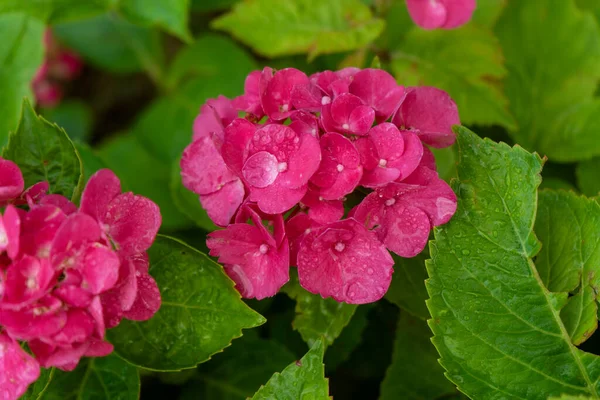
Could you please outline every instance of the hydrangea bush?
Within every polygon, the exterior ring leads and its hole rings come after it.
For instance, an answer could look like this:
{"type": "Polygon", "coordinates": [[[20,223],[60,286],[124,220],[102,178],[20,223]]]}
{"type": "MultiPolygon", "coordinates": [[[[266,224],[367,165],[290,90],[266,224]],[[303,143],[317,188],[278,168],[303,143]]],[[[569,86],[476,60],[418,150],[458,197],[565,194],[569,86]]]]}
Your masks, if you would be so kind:
{"type": "Polygon", "coordinates": [[[599,160],[600,4],[594,0],[128,0],[108,2],[0,0],[0,400],[107,399],[111,400],[194,399],[502,399],[579,400],[600,399],[598,321],[600,250],[599,160]]]}

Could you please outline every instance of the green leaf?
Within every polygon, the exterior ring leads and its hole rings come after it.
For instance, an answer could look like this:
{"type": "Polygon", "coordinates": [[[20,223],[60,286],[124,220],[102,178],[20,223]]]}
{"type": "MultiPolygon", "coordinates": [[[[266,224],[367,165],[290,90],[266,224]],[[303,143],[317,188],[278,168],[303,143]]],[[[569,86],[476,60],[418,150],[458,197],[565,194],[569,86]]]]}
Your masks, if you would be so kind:
{"type": "Polygon", "coordinates": [[[426,322],[413,317],[405,313],[401,313],[398,322],[392,362],[387,371],[386,376],[381,385],[381,391],[380,400],[394,400],[399,399],[412,400],[433,399],[452,394],[456,392],[454,385],[445,378],[443,369],[438,362],[438,354],[430,340],[431,332],[426,322]]]}
{"type": "Polygon", "coordinates": [[[435,240],[430,244],[432,260],[427,264],[429,279],[426,284],[430,299],[427,304],[432,316],[430,326],[434,334],[433,342],[439,353],[448,378],[471,398],[482,399],[514,398],[541,399],[560,394],[586,394],[598,399],[600,390],[600,361],[597,356],[583,352],[573,345],[558,313],[559,303],[566,298],[551,294],[544,285],[530,258],[540,250],[540,245],[532,231],[537,207],[537,188],[539,184],[542,161],[537,154],[530,154],[520,147],[513,147],[482,139],[461,126],[457,129],[459,153],[458,180],[454,186],[458,199],[458,210],[451,221],[435,230],[435,240]]]}
{"type": "Polygon", "coordinates": [[[38,379],[28,387],[27,391],[20,398],[20,400],[36,400],[41,399],[49,386],[55,372],[54,368],[47,369],[45,368],[41,368],[40,375],[38,379]]]}
{"type": "Polygon", "coordinates": [[[438,87],[448,92],[457,104],[462,123],[487,125],[496,124],[514,128],[514,120],[508,110],[508,102],[499,85],[499,81],[506,75],[499,43],[489,30],[471,25],[456,30],[440,30],[428,31],[415,27],[406,35],[405,39],[393,47],[391,67],[400,83],[408,86],[425,85],[438,87]]]}
{"type": "Polygon", "coordinates": [[[61,24],[53,26],[53,32],[62,44],[74,50],[84,58],[85,62],[115,73],[129,73],[146,70],[153,79],[160,81],[164,72],[164,55],[159,32],[150,28],[137,26],[114,14],[105,14],[79,21],[61,24]],[[93,46],[89,44],[102,42],[102,46],[93,46]]]}
{"type": "Polygon", "coordinates": [[[92,175],[100,169],[107,168],[106,164],[102,161],[93,149],[86,144],[79,142],[75,142],[75,146],[81,158],[83,166],[84,172],[84,181],[87,182],[92,175]]]}
{"type": "Polygon", "coordinates": [[[365,46],[381,33],[385,25],[384,21],[373,17],[369,8],[358,0],[292,0],[284,2],[276,0],[253,0],[236,3],[231,12],[213,21],[212,28],[227,31],[240,41],[250,46],[258,53],[267,57],[275,57],[287,55],[308,53],[311,59],[320,54],[334,53],[354,50],[365,46]]]}
{"type": "Polygon", "coordinates": [[[260,387],[266,381],[270,378],[274,371],[282,370],[289,364],[295,360],[295,356],[285,347],[275,341],[255,338],[250,335],[244,335],[243,337],[235,341],[227,351],[217,355],[210,362],[200,366],[197,373],[198,381],[192,383],[183,389],[183,393],[179,400],[193,400],[201,398],[215,400],[234,400],[245,399],[253,395],[260,387]]]}
{"type": "Polygon", "coordinates": [[[177,55],[170,67],[168,77],[170,87],[175,88],[187,79],[194,78],[202,78],[206,81],[213,80],[218,80],[226,96],[236,96],[242,94],[246,76],[252,71],[258,68],[256,63],[249,54],[229,38],[214,34],[207,34],[200,37],[192,44],[182,49],[177,55]]]}
{"type": "Polygon", "coordinates": [[[0,37],[3,41],[0,50],[0,148],[6,143],[9,132],[15,130],[18,123],[21,107],[21,101],[24,96],[31,96],[30,84],[43,59],[43,44],[42,40],[44,27],[42,23],[20,14],[0,15],[0,37]]]}
{"type": "Polygon", "coordinates": [[[226,9],[241,0],[191,0],[191,6],[192,10],[199,12],[214,11],[226,9]]]}
{"type": "Polygon", "coordinates": [[[83,169],[80,158],[72,142],[67,135],[64,130],[40,117],[35,112],[27,100],[23,101],[20,123],[16,131],[10,135],[8,145],[4,148],[3,157],[13,161],[19,166],[23,174],[26,188],[41,181],[48,181],[50,186],[49,192],[59,194],[74,199],[78,197],[83,187],[83,169]]]}
{"type": "Polygon", "coordinates": [[[565,180],[561,178],[557,177],[544,177],[540,185],[540,189],[566,190],[569,191],[569,190],[576,191],[576,188],[572,184],[565,180]]]}
{"type": "Polygon", "coordinates": [[[549,397],[548,400],[590,400],[593,398],[586,396],[575,396],[567,395],[563,395],[559,397],[549,397]]]}
{"type": "Polygon", "coordinates": [[[429,314],[425,302],[428,298],[425,286],[425,280],[427,277],[425,266],[425,261],[429,256],[427,250],[413,258],[402,258],[394,254],[392,256],[395,262],[394,271],[390,287],[384,298],[413,315],[424,320],[429,319],[429,314]]]}
{"type": "Polygon", "coordinates": [[[140,391],[140,381],[137,368],[129,364],[114,354],[106,357],[92,358],[83,358],[75,370],[71,372],[56,370],[50,384],[40,398],[42,400],[86,400],[90,399],[123,400],[138,400],[140,391]]]}
{"type": "Polygon", "coordinates": [[[160,209],[162,217],[162,229],[169,231],[191,226],[192,222],[176,208],[170,195],[169,186],[171,176],[170,163],[163,162],[150,154],[140,143],[134,135],[128,134],[117,136],[98,148],[97,153],[102,162],[120,178],[124,190],[131,191],[137,194],[145,196],[156,202],[160,209]]]}
{"type": "Polygon", "coordinates": [[[518,128],[510,132],[515,141],[529,149],[538,151],[553,160],[563,162],[585,159],[600,154],[600,119],[596,118],[600,110],[600,100],[594,100],[593,96],[600,74],[600,31],[592,16],[577,9],[572,0],[557,1],[553,0],[510,1],[495,28],[504,52],[509,73],[505,82],[505,91],[510,102],[511,110],[516,119],[518,128]]]}
{"type": "Polygon", "coordinates": [[[331,345],[350,321],[358,305],[338,302],[330,298],[325,299],[318,295],[313,294],[302,288],[298,282],[297,274],[290,272],[290,281],[285,285],[283,289],[288,296],[296,301],[296,305],[295,309],[296,315],[293,322],[293,328],[299,332],[303,339],[310,347],[317,341],[325,339],[325,346],[331,345]]]}
{"type": "Polygon", "coordinates": [[[596,0],[576,0],[576,3],[578,7],[582,10],[590,12],[594,15],[599,22],[600,22],[600,7],[598,7],[598,4],[596,0]]]}
{"type": "Polygon", "coordinates": [[[160,370],[177,370],[195,367],[199,363],[206,361],[214,354],[221,351],[230,344],[231,340],[242,335],[242,329],[252,328],[264,323],[265,319],[242,302],[240,295],[234,288],[234,284],[224,273],[222,267],[211,260],[204,254],[172,238],[159,236],[148,252],[150,259],[150,273],[156,281],[161,291],[162,301],[161,307],[151,320],[140,322],[123,320],[118,327],[108,332],[109,339],[115,346],[116,351],[129,362],[147,369],[160,370]]]}
{"type": "Polygon", "coordinates": [[[363,333],[368,325],[368,320],[367,315],[372,306],[367,304],[356,308],[356,311],[347,325],[332,345],[328,346],[325,358],[326,371],[333,371],[341,364],[349,358],[352,353],[358,346],[361,342],[363,333]]]}
{"type": "Polygon", "coordinates": [[[133,22],[147,25],[158,26],[185,41],[191,42],[192,38],[191,34],[188,28],[189,4],[190,0],[154,0],[150,1],[144,0],[117,0],[119,11],[133,22]]]}
{"type": "Polygon", "coordinates": [[[291,400],[302,399],[329,400],[328,389],[328,382],[324,375],[324,371],[323,358],[325,347],[323,340],[317,340],[309,351],[302,359],[291,364],[280,373],[275,373],[269,380],[252,398],[252,400],[291,400]]]}
{"type": "Polygon", "coordinates": [[[76,100],[67,100],[62,102],[55,107],[51,108],[43,109],[42,116],[49,121],[51,121],[69,133],[69,137],[74,141],[86,141],[91,132],[92,122],[92,111],[86,103],[76,100]]]}
{"type": "Polygon", "coordinates": [[[547,288],[553,292],[568,292],[573,294],[560,313],[566,329],[575,345],[582,343],[596,330],[598,324],[596,294],[600,288],[600,230],[600,206],[595,200],[580,196],[572,192],[544,190],[539,192],[539,203],[536,220],[535,231],[542,244],[542,248],[535,262],[540,277],[547,288]]]}
{"type": "Polygon", "coordinates": [[[482,26],[489,27],[493,27],[497,21],[501,14],[508,1],[509,0],[487,0],[478,2],[472,18],[471,23],[482,26]]]}
{"type": "Polygon", "coordinates": [[[172,166],[171,178],[169,187],[173,202],[181,213],[185,214],[190,219],[203,229],[210,232],[219,228],[213,223],[200,203],[198,195],[190,191],[182,185],[181,170],[178,159],[172,166]]]}
{"type": "Polygon", "coordinates": [[[577,165],[576,170],[577,183],[582,193],[588,196],[598,196],[600,193],[600,180],[597,172],[600,168],[600,157],[596,157],[590,160],[581,162],[577,165]]]}
{"type": "Polygon", "coordinates": [[[108,8],[110,4],[115,2],[115,0],[102,0],[86,1],[64,0],[30,0],[26,1],[14,0],[3,0],[0,4],[0,14],[11,12],[22,12],[45,22],[52,24],[64,21],[75,20],[91,16],[102,12],[108,8]]]}

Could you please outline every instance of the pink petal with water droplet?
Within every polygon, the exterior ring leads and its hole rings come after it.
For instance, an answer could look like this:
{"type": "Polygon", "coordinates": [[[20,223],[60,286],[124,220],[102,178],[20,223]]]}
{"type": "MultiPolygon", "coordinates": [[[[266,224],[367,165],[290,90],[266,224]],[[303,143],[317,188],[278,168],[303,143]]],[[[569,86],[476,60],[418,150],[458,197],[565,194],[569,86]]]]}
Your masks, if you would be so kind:
{"type": "Polygon", "coordinates": [[[293,108],[292,100],[295,87],[311,84],[308,78],[303,72],[293,68],[286,68],[278,71],[273,74],[273,69],[266,67],[261,75],[260,94],[262,107],[266,115],[270,118],[276,121],[284,119],[290,116],[293,108]]]}
{"type": "Polygon", "coordinates": [[[244,119],[235,119],[225,130],[225,136],[223,145],[221,151],[223,159],[228,167],[238,176],[242,176],[242,170],[244,162],[247,157],[247,148],[249,143],[255,134],[257,128],[256,125],[244,119]]]}
{"type": "Polygon", "coordinates": [[[375,111],[376,121],[381,122],[386,120],[397,111],[405,95],[404,87],[398,85],[393,77],[386,71],[379,69],[370,69],[364,69],[354,75],[352,82],[349,87],[349,91],[360,98],[375,111]]]}
{"type": "Polygon", "coordinates": [[[93,339],[89,342],[89,346],[84,354],[85,357],[103,357],[107,356],[113,352],[114,347],[111,343],[104,341],[93,339]]]}
{"type": "Polygon", "coordinates": [[[80,209],[82,212],[100,221],[105,215],[108,205],[115,197],[121,193],[121,186],[118,178],[110,169],[101,169],[90,177],[82,194],[80,209]]]}
{"type": "Polygon", "coordinates": [[[137,293],[137,289],[136,268],[134,262],[129,259],[126,259],[121,261],[121,266],[119,272],[119,278],[114,288],[100,295],[101,303],[104,315],[104,322],[107,328],[111,328],[117,326],[121,320],[123,313],[131,308],[135,300],[137,293]]]}
{"type": "Polygon", "coordinates": [[[318,120],[315,115],[307,112],[300,111],[296,111],[290,116],[292,123],[288,126],[296,132],[299,137],[307,134],[317,138],[319,134],[319,129],[318,120]]]}
{"type": "Polygon", "coordinates": [[[417,87],[409,89],[405,99],[393,119],[393,123],[398,126],[401,130],[407,128],[413,129],[423,142],[433,147],[440,148],[447,147],[453,144],[456,138],[451,126],[460,124],[459,116],[457,106],[447,93],[439,89],[431,87],[417,87]]]}
{"type": "Polygon", "coordinates": [[[358,184],[362,176],[363,170],[360,164],[360,156],[357,150],[351,141],[338,133],[326,133],[321,139],[321,148],[322,160],[318,170],[311,178],[311,182],[320,187],[320,196],[327,200],[336,200],[353,191],[358,184]]]}
{"type": "Polygon", "coordinates": [[[53,336],[51,341],[56,345],[61,345],[79,343],[85,342],[92,334],[94,330],[94,321],[88,313],[82,309],[72,308],[67,311],[67,320],[62,330],[53,336]]]}
{"type": "Polygon", "coordinates": [[[144,321],[149,319],[159,310],[161,303],[161,297],[159,289],[154,279],[148,274],[140,274],[137,277],[137,288],[138,286],[137,296],[135,301],[130,309],[124,313],[124,317],[131,320],[140,321],[144,321]]]}
{"type": "Polygon", "coordinates": [[[239,178],[228,168],[210,136],[207,136],[194,141],[189,145],[185,149],[180,163],[182,180],[185,187],[194,193],[202,195],[213,193],[217,191],[226,184],[239,178]]]}
{"type": "Polygon", "coordinates": [[[48,260],[39,260],[30,256],[26,255],[11,264],[6,272],[5,289],[2,306],[6,308],[16,309],[18,310],[39,299],[49,291],[50,285],[54,282],[55,272],[48,260]]]}
{"type": "Polygon", "coordinates": [[[33,340],[29,342],[29,347],[36,357],[42,367],[48,368],[55,367],[65,371],[70,371],[74,370],[82,357],[83,357],[89,346],[89,343],[58,346],[46,343],[39,340],[33,340]]]}
{"type": "Polygon", "coordinates": [[[321,161],[321,152],[319,140],[311,135],[302,135],[297,150],[290,154],[287,165],[287,169],[280,174],[279,181],[282,186],[290,188],[297,188],[306,185],[310,179],[317,170],[321,161]]]}
{"type": "Polygon", "coordinates": [[[245,191],[242,182],[238,179],[227,184],[217,192],[207,195],[200,196],[200,201],[204,209],[206,210],[209,217],[217,226],[227,226],[241,204],[245,195],[245,191]]]}
{"type": "Polygon", "coordinates": [[[46,294],[43,298],[21,310],[10,310],[0,308],[0,323],[9,333],[13,337],[20,340],[29,340],[39,337],[48,337],[54,334],[64,327],[67,317],[65,312],[62,308],[62,302],[55,297],[46,294]]]}
{"type": "Polygon", "coordinates": [[[9,257],[14,260],[17,256],[19,252],[20,244],[21,220],[17,209],[11,205],[8,205],[4,212],[4,216],[0,215],[0,253],[6,250],[9,257]]]}
{"type": "Polygon", "coordinates": [[[0,371],[3,371],[0,375],[0,394],[4,400],[11,400],[20,398],[25,392],[30,384],[37,380],[40,374],[40,370],[38,362],[21,348],[18,342],[10,338],[4,331],[0,335],[0,371]]]}
{"type": "Polygon", "coordinates": [[[435,29],[443,26],[447,19],[447,8],[443,0],[406,0],[409,13],[414,22],[422,28],[427,29],[435,29]]]}
{"type": "Polygon", "coordinates": [[[297,264],[297,256],[300,245],[306,234],[310,233],[310,230],[320,226],[321,225],[304,213],[298,213],[287,221],[285,226],[290,248],[290,264],[296,266],[297,264]]]}
{"type": "Polygon", "coordinates": [[[410,206],[399,206],[397,207],[390,207],[390,211],[386,213],[382,222],[381,229],[376,230],[379,238],[390,250],[402,257],[414,257],[422,251],[427,243],[429,236],[431,225],[429,218],[426,213],[419,208],[410,206]]]}
{"type": "Polygon", "coordinates": [[[308,207],[308,216],[313,220],[321,224],[325,224],[339,220],[343,217],[344,211],[343,202],[340,200],[327,200],[322,197],[319,188],[309,186],[309,189],[301,201],[301,203],[308,207]]]}
{"type": "Polygon", "coordinates": [[[70,215],[56,232],[55,236],[52,242],[51,251],[51,257],[55,257],[61,256],[67,253],[72,249],[77,248],[83,244],[100,240],[101,236],[101,230],[98,222],[88,215],[81,213],[70,215]]]}
{"type": "MultiPolygon", "coordinates": [[[[50,254],[52,243],[57,240],[65,240],[64,246],[68,241],[74,238],[70,234],[58,236],[64,222],[68,218],[59,208],[49,205],[37,207],[26,213],[21,219],[20,253],[34,256],[42,258],[47,258],[50,254]]],[[[92,230],[82,235],[97,234],[94,238],[99,238],[100,233],[99,228],[95,230],[92,230]]],[[[97,222],[90,217],[88,217],[92,224],[97,226],[97,222]]]]}
{"type": "Polygon", "coordinates": [[[222,141],[224,134],[224,127],[226,126],[237,117],[237,113],[232,105],[232,101],[224,96],[220,96],[215,99],[208,99],[206,103],[201,107],[200,112],[194,121],[193,128],[193,140],[195,141],[207,137],[212,137],[214,135],[222,141]]]}
{"type": "Polygon", "coordinates": [[[277,157],[265,151],[259,151],[248,158],[245,163],[242,171],[245,181],[253,187],[263,188],[268,186],[273,183],[279,174],[277,157]]]}
{"type": "Polygon", "coordinates": [[[0,158],[0,203],[11,200],[18,197],[24,189],[24,181],[23,176],[18,166],[14,162],[0,158]]]}
{"type": "Polygon", "coordinates": [[[261,118],[264,114],[260,100],[260,96],[259,83],[261,75],[261,71],[253,71],[246,78],[244,86],[244,95],[239,96],[232,101],[232,104],[235,108],[252,114],[259,118],[261,118]]]}
{"type": "Polygon", "coordinates": [[[307,184],[298,188],[291,188],[283,187],[276,181],[275,183],[265,188],[254,188],[250,194],[250,200],[256,202],[261,210],[262,211],[269,214],[278,214],[286,212],[299,202],[305,194],[307,190],[307,184]]]}
{"type": "Polygon", "coordinates": [[[61,284],[60,286],[54,289],[52,293],[58,298],[67,304],[74,307],[83,308],[88,307],[94,296],[86,290],[77,285],[68,284],[68,285],[61,284]]]}
{"type": "Polygon", "coordinates": [[[390,284],[394,263],[390,255],[373,233],[368,231],[354,219],[346,219],[317,228],[306,235],[300,246],[298,254],[298,275],[301,286],[312,293],[319,294],[324,298],[331,297],[338,301],[353,304],[362,304],[376,301],[383,297],[390,284]]]}
{"type": "Polygon", "coordinates": [[[109,205],[105,216],[103,222],[108,225],[108,233],[117,246],[119,251],[125,256],[134,254],[146,251],[152,244],[160,227],[162,220],[159,208],[155,203],[147,198],[129,193],[125,193],[116,197],[109,205]]]}
{"type": "Polygon", "coordinates": [[[117,283],[120,266],[120,261],[118,256],[111,249],[99,245],[95,245],[86,250],[83,261],[82,276],[83,279],[82,286],[88,290],[91,294],[99,294],[112,288],[117,283]]]}

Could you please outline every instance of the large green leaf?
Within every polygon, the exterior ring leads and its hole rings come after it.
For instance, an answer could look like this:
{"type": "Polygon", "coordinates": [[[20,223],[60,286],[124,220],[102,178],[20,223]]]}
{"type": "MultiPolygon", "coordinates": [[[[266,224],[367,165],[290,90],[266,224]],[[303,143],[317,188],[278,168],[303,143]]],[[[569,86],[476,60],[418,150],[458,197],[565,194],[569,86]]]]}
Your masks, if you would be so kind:
{"type": "Polygon", "coordinates": [[[600,101],[592,99],[600,74],[600,29],[592,16],[577,9],[573,0],[538,0],[534,1],[510,1],[496,26],[496,31],[500,40],[506,60],[506,65],[509,72],[505,81],[505,91],[509,99],[511,111],[516,119],[518,128],[510,131],[515,141],[527,148],[538,151],[553,160],[564,162],[589,158],[600,153],[600,119],[596,117],[600,111],[600,101]]]}
{"type": "Polygon", "coordinates": [[[140,381],[137,368],[131,365],[116,355],[110,355],[106,357],[83,359],[75,370],[71,372],[56,370],[49,385],[38,399],[44,400],[130,400],[138,400],[140,390],[140,381]]]}
{"type": "Polygon", "coordinates": [[[594,200],[565,191],[553,191],[545,190],[540,192],[535,231],[542,244],[542,249],[538,255],[535,264],[541,279],[548,289],[553,292],[567,292],[573,294],[561,311],[561,318],[574,344],[579,344],[586,340],[596,329],[598,324],[596,294],[600,289],[600,205],[594,200]]]}
{"type": "Polygon", "coordinates": [[[429,319],[429,314],[425,302],[428,298],[425,286],[425,280],[427,277],[425,266],[425,261],[428,257],[428,251],[425,251],[415,257],[411,258],[402,258],[394,254],[393,256],[395,263],[394,268],[394,272],[389,290],[385,295],[386,299],[411,314],[424,320],[429,319]]]}
{"type": "Polygon", "coordinates": [[[582,193],[589,196],[598,196],[600,193],[600,179],[598,175],[598,170],[600,170],[600,157],[596,157],[590,160],[584,161],[578,164],[576,169],[577,183],[582,193]]]}
{"type": "Polygon", "coordinates": [[[575,348],[558,312],[566,297],[552,294],[544,285],[531,259],[541,248],[533,232],[542,159],[536,154],[531,154],[517,146],[513,148],[481,138],[464,128],[457,129],[459,153],[458,181],[453,185],[458,197],[458,210],[451,221],[435,230],[435,240],[430,244],[432,260],[427,264],[429,277],[427,288],[431,298],[427,303],[431,314],[430,327],[435,335],[433,340],[449,379],[471,398],[482,399],[516,398],[545,399],[550,395],[569,394],[587,394],[599,399],[600,387],[600,358],[575,348]]]}
{"type": "Polygon", "coordinates": [[[53,26],[53,32],[62,44],[74,50],[84,58],[87,63],[118,73],[129,73],[144,70],[155,80],[161,82],[164,66],[164,56],[159,32],[150,28],[137,26],[114,14],[104,14],[88,19],[61,24],[53,26]],[[90,43],[102,43],[101,46],[90,45],[90,43]]]}
{"type": "Polygon", "coordinates": [[[0,15],[0,37],[2,41],[0,49],[0,148],[5,144],[10,131],[14,131],[17,127],[21,106],[22,98],[31,94],[30,85],[36,71],[43,61],[43,49],[42,40],[44,25],[39,22],[22,14],[12,14],[0,15]]]}
{"type": "Polygon", "coordinates": [[[225,274],[221,266],[210,260],[207,256],[177,240],[160,235],[148,252],[150,259],[150,273],[156,281],[161,291],[162,301],[161,307],[152,319],[144,322],[122,321],[118,327],[108,332],[108,336],[119,354],[132,363],[148,369],[159,370],[177,370],[191,368],[206,360],[229,345],[231,340],[242,335],[242,329],[255,327],[265,322],[263,317],[248,307],[241,299],[232,282],[225,274]]]}
{"type": "Polygon", "coordinates": [[[496,124],[514,128],[514,120],[508,110],[508,102],[501,89],[499,82],[507,73],[503,65],[502,53],[497,39],[486,29],[472,25],[460,29],[451,31],[443,30],[426,31],[415,26],[404,39],[393,46],[391,67],[400,83],[408,86],[425,85],[438,87],[448,92],[457,104],[462,123],[489,125],[496,124]]]}
{"type": "Polygon", "coordinates": [[[189,6],[190,0],[116,0],[118,3],[118,10],[130,20],[137,23],[161,27],[170,33],[186,41],[192,41],[191,33],[188,28],[189,6]]]}
{"type": "Polygon", "coordinates": [[[300,286],[296,273],[290,273],[290,280],[283,289],[290,297],[296,301],[296,305],[295,309],[296,315],[293,322],[294,329],[298,331],[304,340],[310,347],[318,340],[325,339],[325,346],[331,345],[350,321],[358,305],[338,302],[329,297],[325,299],[318,295],[310,293],[300,286]]]}
{"type": "Polygon", "coordinates": [[[438,354],[430,340],[431,332],[426,322],[413,317],[405,313],[401,313],[397,326],[392,363],[388,369],[384,380],[381,385],[381,393],[380,400],[394,400],[401,399],[412,400],[435,399],[457,392],[454,385],[445,378],[443,369],[438,362],[438,354]]]}
{"type": "Polygon", "coordinates": [[[13,161],[19,166],[23,174],[26,187],[42,181],[47,181],[50,186],[49,192],[63,195],[69,198],[78,198],[83,186],[83,167],[79,156],[72,142],[67,135],[64,130],[40,117],[35,112],[27,100],[24,100],[19,125],[16,131],[10,135],[8,144],[3,151],[3,157],[13,161]]]}
{"type": "Polygon", "coordinates": [[[109,11],[115,11],[125,16],[131,21],[139,24],[160,27],[184,40],[192,40],[188,27],[189,0],[90,0],[86,1],[70,0],[30,0],[26,1],[14,0],[3,0],[0,4],[0,14],[15,11],[20,11],[51,24],[81,20],[90,17],[109,11]]]}
{"type": "Polygon", "coordinates": [[[128,134],[119,136],[99,146],[97,153],[102,162],[109,168],[115,172],[120,179],[124,189],[149,198],[159,205],[162,217],[162,229],[169,231],[192,226],[192,222],[176,208],[170,195],[169,186],[171,176],[169,163],[163,162],[150,154],[140,143],[134,135],[128,134]]]}
{"type": "Polygon", "coordinates": [[[111,3],[114,3],[119,0],[91,0],[87,1],[65,0],[30,0],[26,1],[16,0],[3,0],[0,4],[0,14],[11,12],[22,12],[49,23],[55,23],[59,22],[79,19],[94,15],[107,9],[111,3]]]}
{"type": "Polygon", "coordinates": [[[216,355],[211,361],[200,366],[196,375],[196,381],[187,385],[182,396],[179,400],[194,400],[200,398],[214,400],[236,400],[248,398],[254,394],[264,382],[270,378],[274,371],[282,370],[289,364],[295,360],[295,356],[284,346],[275,341],[261,339],[247,334],[235,341],[227,351],[216,355]]]}
{"type": "Polygon", "coordinates": [[[240,41],[252,47],[257,53],[269,57],[308,53],[311,58],[321,54],[349,51],[360,48],[372,41],[381,33],[384,27],[384,21],[374,18],[369,8],[358,0],[291,0],[283,2],[278,0],[251,0],[237,3],[231,12],[213,21],[213,27],[230,33],[240,41]]]}
{"type": "Polygon", "coordinates": [[[269,380],[252,398],[252,400],[294,400],[301,399],[324,400],[329,400],[328,389],[328,382],[324,375],[323,355],[324,355],[325,346],[322,340],[317,340],[307,354],[298,361],[291,364],[280,373],[275,373],[269,380]]]}

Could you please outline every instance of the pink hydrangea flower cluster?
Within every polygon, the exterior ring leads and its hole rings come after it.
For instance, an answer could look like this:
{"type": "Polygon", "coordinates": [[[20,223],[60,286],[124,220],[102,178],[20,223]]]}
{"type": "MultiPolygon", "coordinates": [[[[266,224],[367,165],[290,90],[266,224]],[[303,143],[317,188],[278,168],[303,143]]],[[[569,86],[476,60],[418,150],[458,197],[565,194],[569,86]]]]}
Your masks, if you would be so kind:
{"type": "Polygon", "coordinates": [[[148,259],[146,252],[154,240],[161,223],[159,208],[149,199],[129,193],[121,193],[120,180],[109,170],[101,170],[91,177],[83,193],[79,208],[66,198],[56,194],[47,194],[48,183],[41,182],[24,191],[24,179],[16,163],[0,158],[0,209],[5,208],[0,215],[0,372],[0,398],[17,399],[39,375],[39,367],[56,367],[66,371],[74,369],[81,358],[105,356],[112,352],[113,346],[105,340],[105,330],[119,324],[122,318],[134,320],[147,320],[159,309],[161,301],[158,287],[148,272],[148,259]],[[34,357],[22,350],[18,342],[26,342],[34,357]]]}
{"type": "Polygon", "coordinates": [[[54,107],[60,102],[63,96],[63,88],[64,84],[78,77],[83,67],[83,63],[78,54],[59,45],[54,38],[50,29],[47,29],[44,34],[45,59],[43,63],[37,71],[32,82],[32,87],[37,103],[43,107],[54,107]]]}
{"type": "Polygon", "coordinates": [[[406,0],[409,13],[414,22],[419,26],[425,29],[435,29],[439,28],[446,29],[454,29],[469,22],[476,7],[476,0],[406,0]]]}
{"type": "Polygon", "coordinates": [[[448,185],[438,177],[434,157],[427,146],[444,147],[452,145],[455,139],[451,126],[459,123],[457,106],[445,92],[431,87],[403,88],[384,70],[347,68],[336,72],[326,71],[309,76],[293,68],[276,71],[268,67],[247,76],[244,95],[231,100],[221,96],[204,104],[194,124],[193,142],[185,149],[181,162],[183,184],[196,193],[211,219],[224,229],[209,234],[207,242],[211,255],[217,257],[244,297],[261,299],[275,294],[289,279],[289,265],[297,265],[300,284],[310,292],[348,303],[368,303],[380,299],[389,288],[394,262],[387,249],[403,257],[413,257],[424,249],[432,226],[446,223],[456,211],[456,196],[448,185]],[[365,199],[347,213],[345,207],[348,196],[356,191],[365,199]]]}

